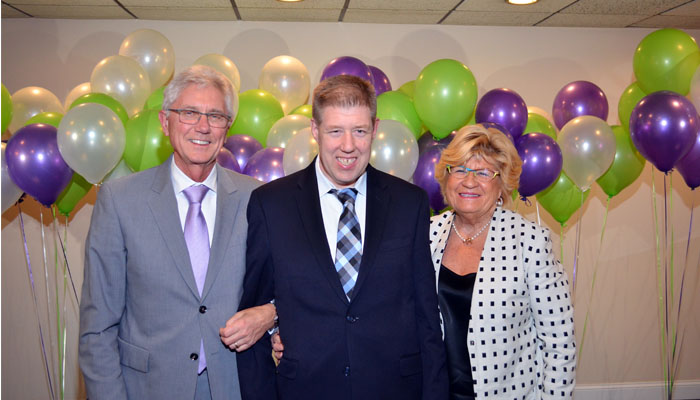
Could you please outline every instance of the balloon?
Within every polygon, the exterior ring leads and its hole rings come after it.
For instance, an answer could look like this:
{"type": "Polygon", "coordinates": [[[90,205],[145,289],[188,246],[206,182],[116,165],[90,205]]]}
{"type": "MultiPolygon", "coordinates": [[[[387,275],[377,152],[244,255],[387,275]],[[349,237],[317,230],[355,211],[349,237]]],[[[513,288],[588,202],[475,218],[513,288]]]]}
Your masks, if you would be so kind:
{"type": "Polygon", "coordinates": [[[477,98],[477,88],[476,81],[471,71],[463,64],[455,60],[447,59],[441,59],[431,63],[422,70],[415,82],[414,105],[419,117],[437,139],[441,139],[465,125],[473,113],[477,98]]]}
{"type": "Polygon", "coordinates": [[[238,113],[235,120],[229,130],[227,135],[240,134],[246,134],[252,136],[262,144],[265,144],[267,140],[267,135],[273,124],[284,116],[284,112],[279,102],[269,92],[258,89],[252,89],[241,93],[238,113]]]}
{"type": "Polygon", "coordinates": [[[232,153],[226,148],[222,146],[217,157],[217,163],[223,167],[232,170],[236,172],[241,173],[241,169],[238,163],[232,153]]]}
{"type": "Polygon", "coordinates": [[[399,87],[398,91],[403,93],[407,95],[412,101],[414,99],[413,98],[415,90],[415,80],[413,80],[405,83],[401,86],[399,87]]]}
{"type": "Polygon", "coordinates": [[[563,156],[563,168],[566,173],[577,186],[584,191],[589,189],[591,184],[608,170],[615,157],[616,151],[615,135],[609,125],[600,118],[593,116],[582,116],[570,120],[561,130],[557,140],[563,156]]]}
{"type": "Polygon", "coordinates": [[[551,124],[555,124],[551,116],[548,112],[541,108],[536,106],[528,106],[528,114],[537,114],[541,116],[546,118],[551,124]]]}
{"type": "Polygon", "coordinates": [[[58,98],[52,92],[40,87],[31,86],[20,89],[11,96],[12,108],[12,118],[9,124],[10,131],[14,132],[25,125],[26,121],[35,115],[44,112],[51,112],[64,113],[63,106],[58,98]]]}
{"type": "Polygon", "coordinates": [[[243,171],[248,161],[256,152],[260,151],[263,147],[256,139],[250,136],[241,134],[237,134],[228,137],[224,143],[224,147],[230,150],[236,159],[242,171],[243,171]]]}
{"type": "Polygon", "coordinates": [[[388,77],[382,70],[375,66],[369,65],[370,72],[372,77],[371,81],[375,88],[375,92],[377,96],[385,92],[391,91],[392,87],[388,77]]]}
{"type": "Polygon", "coordinates": [[[697,135],[693,146],[687,154],[677,162],[675,166],[678,171],[683,177],[687,185],[692,189],[694,189],[700,186],[700,134],[697,135]]]}
{"type": "Polygon", "coordinates": [[[419,155],[421,155],[430,148],[434,146],[439,146],[443,148],[447,147],[453,139],[455,135],[454,131],[447,136],[447,137],[437,140],[434,138],[430,132],[426,132],[422,134],[418,140],[419,155]]]}
{"type": "Polygon", "coordinates": [[[410,129],[416,138],[420,137],[422,128],[422,123],[414,107],[413,101],[404,93],[395,91],[387,91],[377,97],[377,117],[381,120],[394,120],[400,122],[410,129]]]}
{"type": "Polygon", "coordinates": [[[330,77],[340,75],[351,75],[359,77],[372,83],[372,76],[369,67],[363,62],[361,60],[354,57],[346,56],[339,57],[332,60],[325,66],[320,80],[322,81],[330,77]]]}
{"type": "Polygon", "coordinates": [[[611,126],[615,139],[616,148],[613,162],[609,169],[597,180],[598,184],[609,197],[613,197],[636,180],[642,172],[645,164],[645,160],[637,150],[632,142],[630,135],[621,125],[611,126]]]}
{"type": "Polygon", "coordinates": [[[126,163],[122,158],[113,170],[108,173],[103,180],[103,183],[126,176],[130,175],[134,172],[126,163]]]}
{"type": "Polygon", "coordinates": [[[415,138],[411,131],[404,125],[399,122],[391,120],[383,120],[378,123],[376,136],[372,143],[371,150],[370,162],[375,168],[408,181],[414,172],[418,162],[418,146],[415,138]]]}
{"type": "Polygon", "coordinates": [[[169,158],[173,151],[169,138],[164,135],[158,116],[158,110],[144,110],[136,115],[128,121],[125,127],[126,143],[123,155],[124,162],[134,171],[141,171],[161,164],[169,158]]]}
{"type": "Polygon", "coordinates": [[[667,91],[662,91],[647,95],[639,102],[633,111],[630,121],[630,130],[633,142],[641,154],[662,172],[668,172],[683,156],[689,152],[696,139],[700,125],[697,112],[690,101],[679,94],[667,91]]]}
{"type": "Polygon", "coordinates": [[[161,110],[163,105],[164,97],[164,91],[166,87],[162,86],[151,93],[147,99],[145,104],[143,108],[145,110],[161,110]]]}
{"type": "Polygon", "coordinates": [[[60,123],[58,129],[58,147],[63,158],[67,164],[89,182],[95,184],[99,183],[116,165],[123,156],[125,145],[125,132],[123,124],[114,112],[104,105],[93,103],[85,103],[77,106],[68,111],[60,123]]]}
{"type": "Polygon", "coordinates": [[[1,192],[2,212],[4,212],[16,203],[24,192],[18,187],[10,177],[10,176],[6,161],[6,142],[1,144],[2,148],[1,165],[1,192]]]}
{"type": "Polygon", "coordinates": [[[435,178],[435,168],[445,147],[439,146],[433,146],[422,153],[419,157],[416,169],[413,174],[413,182],[427,192],[431,209],[438,212],[447,207],[440,189],[439,183],[435,178]]]}
{"type": "Polygon", "coordinates": [[[88,93],[78,98],[70,105],[69,110],[81,104],[92,103],[100,104],[106,106],[116,114],[124,125],[126,124],[129,118],[127,111],[118,101],[109,95],[102,93],[88,93]]]}
{"type": "Polygon", "coordinates": [[[557,139],[557,130],[547,118],[539,114],[534,113],[530,112],[528,115],[528,119],[527,124],[524,131],[524,134],[535,132],[543,133],[555,140],[557,139]]]}
{"type": "Polygon", "coordinates": [[[312,106],[308,104],[304,104],[292,110],[289,114],[290,115],[302,115],[307,117],[310,119],[314,118],[313,117],[312,112],[312,106]]]}
{"type": "Polygon", "coordinates": [[[700,110],[700,67],[698,67],[691,80],[690,89],[690,93],[689,91],[688,97],[694,105],[696,110],[700,110]]]}
{"type": "Polygon", "coordinates": [[[78,203],[89,191],[93,186],[77,173],[73,173],[72,177],[69,183],[56,200],[56,206],[61,214],[67,217],[74,209],[78,203]]]}
{"type": "Polygon", "coordinates": [[[569,121],[579,116],[589,115],[594,116],[606,121],[608,116],[608,102],[606,97],[602,90],[596,85],[587,81],[576,81],[568,84],[561,89],[555,97],[552,109],[552,115],[556,126],[559,130],[569,121]]]}
{"type": "Polygon", "coordinates": [[[57,142],[57,128],[44,124],[34,124],[19,128],[7,144],[5,154],[9,174],[13,182],[22,190],[47,207],[54,203],[60,194],[70,181],[73,173],[71,169],[61,156],[57,142]]]}
{"type": "Polygon", "coordinates": [[[688,94],[691,78],[700,64],[700,50],[694,39],[683,31],[675,29],[660,29],[645,36],[637,47],[633,59],[633,67],[639,86],[644,92],[649,93],[664,90],[669,90],[684,95],[688,94]]]}
{"type": "Polygon", "coordinates": [[[192,65],[203,65],[208,66],[224,74],[232,83],[236,92],[239,92],[241,83],[240,74],[237,67],[233,61],[223,55],[213,53],[202,56],[195,61],[192,65]]]}
{"type": "Polygon", "coordinates": [[[71,104],[77,99],[82,96],[86,94],[91,93],[91,87],[90,82],[84,82],[74,87],[69,93],[66,97],[64,104],[64,109],[66,110],[70,109],[71,104]]]}
{"type": "Polygon", "coordinates": [[[47,124],[53,126],[57,128],[60,122],[63,117],[63,114],[54,112],[46,112],[40,113],[35,115],[28,120],[24,126],[37,123],[47,124]]]}
{"type": "Polygon", "coordinates": [[[647,94],[642,91],[637,82],[634,82],[628,86],[621,95],[618,104],[618,117],[622,126],[623,126],[625,130],[629,131],[629,122],[633,110],[637,104],[647,94]]]}
{"type": "MultiPolygon", "coordinates": [[[[566,223],[576,210],[580,208],[582,204],[582,192],[565,173],[562,171],[556,181],[551,185],[536,195],[537,200],[552,216],[557,221],[561,224],[566,223]]],[[[590,190],[583,192],[583,203],[588,197],[590,190]]]]}
{"type": "Polygon", "coordinates": [[[163,86],[171,77],[174,71],[175,59],[175,55],[173,47],[169,40],[159,32],[151,29],[139,29],[129,34],[122,42],[118,54],[122,56],[130,57],[137,61],[148,75],[152,88],[163,86]]]}
{"type": "Polygon", "coordinates": [[[522,97],[510,89],[502,88],[491,90],[482,96],[476,106],[475,119],[477,123],[488,122],[495,123],[507,129],[514,139],[522,135],[527,123],[528,114],[527,107],[522,97]]]}
{"type": "Polygon", "coordinates": [[[280,119],[272,125],[267,136],[266,147],[278,147],[285,148],[290,139],[303,129],[310,127],[310,120],[308,117],[301,115],[289,115],[280,119]]]}
{"type": "Polygon", "coordinates": [[[285,150],[283,158],[283,167],[285,175],[289,175],[302,169],[308,166],[317,154],[319,150],[318,145],[311,132],[311,128],[308,127],[298,132],[295,136],[290,139],[285,150]]]}
{"type": "Polygon", "coordinates": [[[129,116],[132,116],[141,110],[146,100],[151,92],[151,84],[148,74],[138,62],[132,58],[120,55],[114,55],[106,58],[99,62],[92,71],[90,82],[92,91],[94,92],[107,94],[111,96],[121,104],[126,110],[129,116]]]}
{"type": "Polygon", "coordinates": [[[4,133],[9,126],[13,116],[13,108],[11,95],[4,85],[3,83],[1,86],[1,108],[1,125],[0,134],[4,133]]]}
{"type": "Polygon", "coordinates": [[[257,152],[251,157],[243,170],[244,174],[252,177],[266,183],[285,176],[283,168],[283,161],[284,149],[273,147],[271,148],[265,148],[257,152]]]}
{"type": "Polygon", "coordinates": [[[535,194],[543,190],[552,184],[558,177],[562,169],[562,153],[557,142],[547,135],[540,133],[530,133],[521,136],[515,140],[516,149],[523,163],[518,192],[525,198],[535,194]]]}
{"type": "Polygon", "coordinates": [[[309,72],[305,65],[298,59],[290,56],[276,56],[270,60],[264,65],[260,75],[258,88],[269,92],[279,101],[285,113],[286,113],[305,103],[309,97],[310,85],[310,79],[309,72]]]}

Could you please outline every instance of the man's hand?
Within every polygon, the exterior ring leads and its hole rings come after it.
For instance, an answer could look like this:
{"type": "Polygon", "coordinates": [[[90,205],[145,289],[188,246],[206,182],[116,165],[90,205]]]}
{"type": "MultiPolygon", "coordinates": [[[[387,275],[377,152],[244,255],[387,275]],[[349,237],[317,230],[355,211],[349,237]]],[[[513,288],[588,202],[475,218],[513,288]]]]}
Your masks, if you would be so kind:
{"type": "Polygon", "coordinates": [[[274,324],[274,318],[276,314],[276,308],[272,303],[246,309],[238,312],[226,322],[226,325],[220,329],[220,336],[223,343],[232,350],[240,352],[248,349],[263,336],[265,332],[273,328],[274,324]]]}
{"type": "Polygon", "coordinates": [[[273,355],[276,364],[280,364],[279,363],[283,356],[284,346],[281,340],[281,338],[279,332],[276,333],[271,336],[271,339],[273,351],[273,355]]]}

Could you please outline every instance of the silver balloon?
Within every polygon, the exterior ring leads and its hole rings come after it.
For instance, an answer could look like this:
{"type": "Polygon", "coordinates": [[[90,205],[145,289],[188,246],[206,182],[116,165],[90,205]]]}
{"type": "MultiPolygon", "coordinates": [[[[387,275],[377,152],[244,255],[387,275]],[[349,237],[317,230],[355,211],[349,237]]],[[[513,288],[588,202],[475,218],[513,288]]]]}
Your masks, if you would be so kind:
{"type": "Polygon", "coordinates": [[[115,167],[122,157],[125,146],[125,129],[119,117],[110,109],[103,105],[95,103],[83,103],[68,111],[61,121],[58,127],[58,143],[59,151],[64,160],[73,170],[81,175],[90,183],[97,184],[115,167]]]}
{"type": "Polygon", "coordinates": [[[311,128],[308,127],[301,130],[289,140],[285,149],[283,157],[283,169],[286,176],[298,171],[308,166],[310,163],[318,153],[318,145],[311,132],[311,128]]]}
{"type": "Polygon", "coordinates": [[[1,169],[1,194],[2,212],[4,212],[16,203],[24,192],[11,180],[9,173],[5,158],[6,143],[2,142],[1,169]]]}
{"type": "Polygon", "coordinates": [[[131,57],[137,61],[144,69],[149,77],[152,89],[158,88],[162,86],[169,80],[173,73],[175,62],[175,56],[173,47],[170,41],[161,33],[151,29],[140,29],[129,34],[122,43],[119,50],[119,55],[131,57]]]}
{"type": "Polygon", "coordinates": [[[220,72],[229,78],[237,92],[239,92],[241,83],[240,76],[238,69],[233,61],[226,57],[220,54],[212,53],[203,56],[197,59],[192,65],[203,65],[208,66],[220,72]]]}
{"type": "Polygon", "coordinates": [[[40,87],[31,86],[20,89],[12,95],[13,116],[8,129],[13,133],[20,128],[24,126],[26,122],[32,117],[40,113],[47,112],[54,112],[64,114],[64,108],[57,96],[48,90],[40,87]]]}
{"type": "Polygon", "coordinates": [[[273,94],[281,104],[285,114],[305,103],[309,96],[310,86],[310,80],[309,71],[301,61],[293,57],[287,55],[274,57],[265,64],[261,72],[259,80],[259,88],[267,91],[273,94]]]}
{"type": "Polygon", "coordinates": [[[86,94],[91,93],[91,87],[90,82],[84,82],[74,87],[69,93],[66,97],[64,103],[64,109],[67,110],[69,109],[71,104],[78,98],[86,94]]]}
{"type": "Polygon", "coordinates": [[[563,169],[567,176],[583,191],[588,190],[593,182],[606,172],[614,160],[616,151],[616,143],[614,134],[611,127],[603,120],[594,116],[580,116],[569,121],[562,128],[557,138],[563,157],[563,169]]]}
{"type": "Polygon", "coordinates": [[[90,81],[92,92],[104,93],[112,96],[123,105],[130,117],[142,109],[147,99],[151,92],[151,84],[148,75],[138,62],[132,58],[120,55],[115,55],[106,58],[99,62],[93,70],[90,81]]]}
{"type": "Polygon", "coordinates": [[[310,119],[306,116],[294,114],[296,115],[289,115],[282,118],[273,124],[268,133],[266,141],[266,147],[278,147],[285,148],[290,139],[303,129],[310,127],[310,119]]]}
{"type": "Polygon", "coordinates": [[[408,181],[414,172],[418,162],[418,145],[414,135],[407,127],[398,121],[390,120],[381,120],[379,123],[376,136],[372,144],[371,151],[370,162],[375,168],[408,181]]]}
{"type": "Polygon", "coordinates": [[[104,178],[102,182],[107,182],[115,179],[130,175],[134,172],[126,163],[123,159],[107,174],[104,178]]]}

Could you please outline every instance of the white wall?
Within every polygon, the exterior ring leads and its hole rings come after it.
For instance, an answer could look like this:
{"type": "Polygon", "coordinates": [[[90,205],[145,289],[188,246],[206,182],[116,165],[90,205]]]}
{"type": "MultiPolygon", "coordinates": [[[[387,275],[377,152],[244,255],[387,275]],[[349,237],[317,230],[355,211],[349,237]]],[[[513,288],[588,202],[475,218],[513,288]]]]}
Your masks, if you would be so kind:
{"type": "MultiPolygon", "coordinates": [[[[507,87],[519,93],[529,105],[550,110],[556,92],[573,80],[590,80],[605,90],[610,106],[609,124],[617,124],[617,102],[625,87],[633,81],[632,58],[636,46],[651,29],[512,28],[328,23],[181,22],[146,21],[80,21],[76,20],[6,19],[2,21],[2,81],[11,93],[30,85],[46,87],[62,100],[72,87],[89,79],[93,66],[103,58],[117,53],[124,36],[139,28],[160,30],[173,43],[178,71],[202,55],[213,52],[226,55],[236,63],[242,76],[242,91],[256,87],[260,69],[270,58],[287,53],[301,60],[309,70],[315,84],[329,59],[350,54],[384,70],[395,88],[417,76],[423,66],[441,57],[461,60],[474,72],[481,94],[493,88],[507,87]]],[[[596,185],[583,210],[577,276],[576,310],[577,338],[581,338],[595,262],[599,267],[583,354],[578,369],[579,386],[597,388],[616,383],[630,384],[662,381],[651,170],[648,165],[641,178],[611,201],[603,245],[598,245],[605,214],[605,196],[596,185]]],[[[48,399],[37,327],[37,316],[31,296],[16,206],[2,215],[2,394],[9,398],[48,399]]],[[[700,397],[700,296],[690,296],[696,291],[700,233],[696,222],[690,245],[690,258],[681,319],[686,327],[678,375],[690,397],[700,397]]],[[[676,279],[684,263],[692,204],[698,212],[699,195],[690,191],[677,173],[673,175],[673,207],[668,220],[674,231],[676,279]]],[[[41,319],[47,319],[39,205],[28,199],[22,206],[41,319]]],[[[67,230],[68,258],[76,285],[82,284],[82,253],[95,195],[94,189],[74,213],[66,231],[62,217],[57,228],[62,236],[67,230]]],[[[77,308],[69,290],[66,314],[68,328],[66,398],[81,398],[76,359],[77,308]]],[[[578,213],[564,230],[564,262],[571,278],[578,213]]],[[[44,227],[51,283],[55,266],[52,217],[44,208],[44,227]]],[[[660,221],[663,217],[663,182],[661,174],[654,172],[655,194],[660,221]]],[[[551,228],[558,248],[559,225],[541,209],[542,223],[551,228]]],[[[518,210],[536,221],[537,208],[520,204],[518,210]]],[[[624,398],[615,390],[608,390],[604,398],[624,398]]],[[[48,335],[56,336],[54,330],[43,333],[48,346],[48,335]]],[[[700,30],[686,32],[700,39],[700,30]]]]}

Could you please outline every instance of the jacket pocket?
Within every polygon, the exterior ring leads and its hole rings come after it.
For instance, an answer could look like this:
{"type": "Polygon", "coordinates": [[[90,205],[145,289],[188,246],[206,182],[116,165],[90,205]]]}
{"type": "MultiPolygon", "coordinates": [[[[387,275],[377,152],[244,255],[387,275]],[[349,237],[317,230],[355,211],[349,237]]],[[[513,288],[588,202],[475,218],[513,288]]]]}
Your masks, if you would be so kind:
{"type": "Polygon", "coordinates": [[[128,367],[144,373],[148,372],[149,366],[149,353],[147,350],[127,342],[117,336],[121,364],[128,367]]]}
{"type": "Polygon", "coordinates": [[[297,374],[298,360],[290,359],[284,356],[280,361],[279,365],[277,367],[277,374],[288,379],[295,379],[297,374]]]}
{"type": "Polygon", "coordinates": [[[415,354],[409,355],[401,357],[399,367],[401,377],[402,376],[408,376],[417,374],[422,372],[422,360],[420,352],[415,354]]]}

